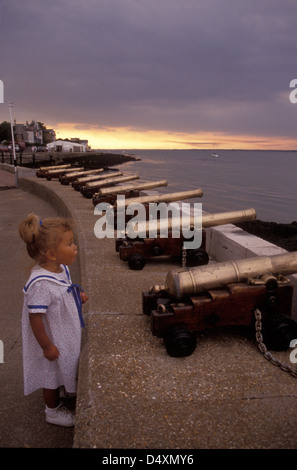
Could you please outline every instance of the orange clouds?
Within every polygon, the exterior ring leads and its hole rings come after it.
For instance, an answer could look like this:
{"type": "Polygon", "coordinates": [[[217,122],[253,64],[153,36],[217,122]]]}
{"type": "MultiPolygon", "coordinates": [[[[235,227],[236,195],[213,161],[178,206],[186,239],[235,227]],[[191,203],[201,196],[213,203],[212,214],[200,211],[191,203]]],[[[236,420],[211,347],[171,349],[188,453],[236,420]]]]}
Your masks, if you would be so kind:
{"type": "Polygon", "coordinates": [[[192,148],[201,149],[213,149],[214,145],[214,139],[216,149],[232,149],[287,150],[296,149],[297,145],[297,139],[288,138],[281,136],[235,135],[230,135],[222,133],[196,133],[176,132],[156,130],[144,130],[135,128],[123,127],[105,127],[89,126],[82,123],[78,124],[72,123],[59,123],[52,127],[56,130],[57,138],[75,138],[88,139],[90,146],[94,149],[188,149],[192,148]]]}

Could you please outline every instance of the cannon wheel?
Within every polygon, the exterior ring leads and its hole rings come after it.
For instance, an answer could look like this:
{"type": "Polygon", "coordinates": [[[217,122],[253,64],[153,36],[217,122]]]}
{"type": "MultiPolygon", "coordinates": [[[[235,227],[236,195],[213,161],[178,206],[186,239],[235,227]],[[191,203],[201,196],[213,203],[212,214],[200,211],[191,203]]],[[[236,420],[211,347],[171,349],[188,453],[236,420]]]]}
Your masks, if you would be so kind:
{"type": "Polygon", "coordinates": [[[159,246],[157,245],[153,247],[152,250],[152,256],[158,256],[162,255],[162,248],[159,246]]]}
{"type": "Polygon", "coordinates": [[[277,314],[279,315],[275,315],[267,316],[263,321],[262,332],[263,336],[263,340],[267,348],[276,351],[283,351],[288,349],[290,344],[291,340],[297,338],[297,323],[291,318],[285,315],[277,314]]]}
{"type": "Polygon", "coordinates": [[[209,262],[209,258],[208,253],[204,250],[200,248],[196,249],[193,249],[187,250],[187,266],[190,266],[188,267],[207,265],[209,262]]]}
{"type": "Polygon", "coordinates": [[[183,357],[191,355],[194,351],[196,347],[196,338],[195,334],[188,329],[185,325],[177,325],[167,330],[167,331],[164,337],[164,343],[168,354],[172,357],[183,357]]]}
{"type": "Polygon", "coordinates": [[[129,257],[128,262],[129,268],[133,270],[142,270],[145,265],[145,258],[140,254],[133,254],[133,255],[129,257]]]}

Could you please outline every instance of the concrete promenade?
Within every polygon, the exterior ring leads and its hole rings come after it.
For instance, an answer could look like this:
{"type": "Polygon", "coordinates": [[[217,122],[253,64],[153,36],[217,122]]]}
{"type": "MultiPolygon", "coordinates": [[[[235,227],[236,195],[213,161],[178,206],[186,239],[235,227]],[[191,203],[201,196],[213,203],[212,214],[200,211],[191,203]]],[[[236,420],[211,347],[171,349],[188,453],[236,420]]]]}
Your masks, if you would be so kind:
{"type": "MultiPolygon", "coordinates": [[[[19,188],[0,191],[1,213],[1,282],[4,301],[0,313],[0,339],[4,342],[5,360],[0,366],[1,395],[0,410],[0,447],[63,447],[117,449],[295,449],[297,445],[296,426],[297,406],[296,378],[265,361],[257,347],[253,335],[240,328],[218,329],[201,333],[197,339],[197,348],[191,356],[178,359],[169,357],[161,340],[152,336],[148,317],[142,314],[141,293],[154,284],[162,284],[169,269],[180,267],[171,261],[158,259],[147,264],[142,271],[132,271],[119,258],[113,239],[98,240],[94,234],[94,226],[98,216],[94,215],[92,201],[84,198],[70,186],[63,186],[57,181],[46,181],[27,174],[20,179],[19,188]],[[20,324],[23,284],[27,277],[25,271],[30,263],[16,232],[18,223],[31,209],[44,217],[54,212],[72,216],[76,224],[76,235],[79,246],[79,262],[73,273],[91,298],[84,308],[86,326],[83,333],[83,344],[81,356],[75,430],[65,430],[45,424],[43,413],[43,403],[40,394],[28,397],[22,395],[20,324]]],[[[289,363],[289,351],[274,354],[284,362],[289,363]]]]}

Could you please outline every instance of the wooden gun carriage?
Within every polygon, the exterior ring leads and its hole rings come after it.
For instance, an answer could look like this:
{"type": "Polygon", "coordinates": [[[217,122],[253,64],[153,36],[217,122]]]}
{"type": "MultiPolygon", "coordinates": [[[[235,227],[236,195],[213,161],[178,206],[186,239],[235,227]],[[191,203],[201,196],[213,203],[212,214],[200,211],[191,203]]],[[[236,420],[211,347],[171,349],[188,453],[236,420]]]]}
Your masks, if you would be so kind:
{"type": "Polygon", "coordinates": [[[205,240],[206,238],[205,231],[202,231],[202,242],[200,247],[195,249],[187,249],[184,253],[183,249],[185,241],[191,241],[191,239],[185,239],[183,235],[178,238],[173,238],[170,232],[168,238],[163,238],[159,237],[155,238],[139,238],[132,240],[128,237],[122,238],[117,238],[115,246],[121,260],[123,261],[127,261],[129,268],[133,270],[139,270],[143,269],[147,261],[152,259],[159,258],[164,256],[168,257],[177,258],[181,263],[183,255],[185,256],[185,266],[189,267],[194,266],[200,266],[209,263],[209,257],[205,249],[205,240]]]}
{"type": "Polygon", "coordinates": [[[297,338],[297,324],[291,317],[293,287],[285,275],[297,273],[297,252],[287,254],[247,258],[242,260],[215,263],[211,263],[205,266],[174,272],[168,272],[164,286],[154,286],[147,292],[142,292],[143,313],[150,316],[152,334],[163,339],[168,354],[174,357],[181,357],[191,355],[196,347],[196,333],[212,328],[236,325],[251,327],[255,324],[254,312],[257,308],[262,314],[262,330],[264,342],[269,349],[278,350],[285,350],[289,347],[291,340],[297,338]]]}

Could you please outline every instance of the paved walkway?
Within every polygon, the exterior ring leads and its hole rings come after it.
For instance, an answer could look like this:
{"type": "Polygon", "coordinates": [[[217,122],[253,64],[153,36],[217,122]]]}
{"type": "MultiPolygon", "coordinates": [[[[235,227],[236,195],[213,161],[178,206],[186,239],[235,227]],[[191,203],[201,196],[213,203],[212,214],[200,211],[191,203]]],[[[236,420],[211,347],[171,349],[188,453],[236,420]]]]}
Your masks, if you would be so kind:
{"type": "MultiPolygon", "coordinates": [[[[147,264],[143,271],[131,271],[126,264],[120,261],[112,239],[97,240],[94,234],[94,225],[97,219],[94,215],[91,201],[84,198],[76,191],[55,181],[47,182],[33,177],[22,182],[22,186],[37,194],[39,198],[19,189],[10,189],[1,193],[1,255],[9,269],[1,271],[1,286],[5,285],[4,309],[0,319],[1,331],[0,335],[5,344],[5,364],[0,364],[1,396],[0,411],[1,431],[0,445],[37,446],[66,446],[71,444],[71,431],[57,428],[49,431],[43,419],[43,405],[39,394],[29,398],[22,395],[20,344],[20,325],[21,289],[27,276],[23,271],[27,266],[27,259],[15,231],[18,222],[31,208],[44,214],[53,210],[38,198],[49,200],[57,212],[71,213],[76,223],[76,234],[79,245],[81,283],[91,298],[84,310],[86,323],[81,357],[74,443],[74,448],[133,449],[292,449],[297,447],[296,426],[296,379],[267,362],[258,351],[253,335],[239,328],[216,329],[199,335],[195,352],[189,357],[177,359],[169,357],[161,340],[152,336],[148,317],[142,314],[141,293],[152,285],[163,283],[169,269],[179,267],[171,261],[159,260],[147,264]],[[44,434],[52,432],[51,438],[44,434]]],[[[277,354],[283,362],[288,362],[288,352],[277,354]]]]}

